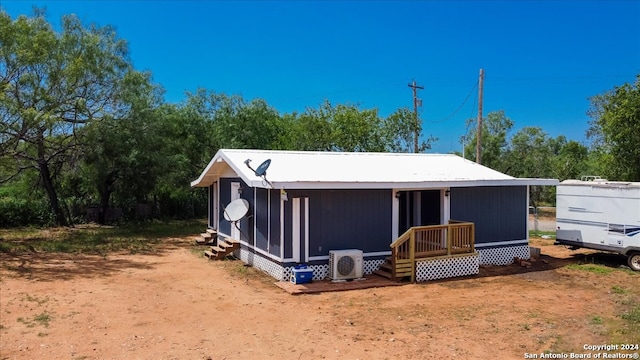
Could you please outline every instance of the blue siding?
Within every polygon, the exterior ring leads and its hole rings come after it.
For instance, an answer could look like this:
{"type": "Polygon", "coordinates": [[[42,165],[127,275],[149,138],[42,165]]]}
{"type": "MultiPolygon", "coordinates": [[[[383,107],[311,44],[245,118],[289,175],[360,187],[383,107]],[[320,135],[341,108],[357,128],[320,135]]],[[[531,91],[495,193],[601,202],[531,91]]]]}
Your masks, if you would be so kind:
{"type": "Polygon", "coordinates": [[[257,248],[267,251],[268,249],[269,225],[269,190],[265,189],[257,188],[255,190],[256,194],[255,215],[256,232],[255,237],[255,244],[257,248]]]}
{"type": "Polygon", "coordinates": [[[527,238],[527,187],[523,186],[513,186],[511,187],[477,187],[451,188],[450,195],[450,213],[451,219],[475,222],[476,244],[501,241],[520,240],[527,238]]]}
{"type": "Polygon", "coordinates": [[[279,190],[271,190],[270,207],[270,230],[269,249],[269,253],[270,253],[279,257],[281,248],[280,241],[280,194],[279,190]]]}
{"type": "MultiPolygon", "coordinates": [[[[309,256],[327,256],[330,250],[348,249],[353,248],[369,252],[388,251],[391,240],[392,222],[392,190],[290,190],[288,195],[290,199],[297,197],[309,197],[309,256]]],[[[288,258],[291,254],[290,248],[291,236],[291,200],[285,203],[285,252],[288,258]]],[[[304,244],[301,244],[301,250],[304,251],[304,244]]]]}
{"type": "Polygon", "coordinates": [[[242,193],[240,197],[248,201],[249,205],[249,210],[247,214],[240,222],[241,236],[242,240],[246,241],[249,245],[254,245],[254,230],[255,212],[254,193],[255,189],[249,187],[243,182],[239,180],[243,189],[242,193]]]}

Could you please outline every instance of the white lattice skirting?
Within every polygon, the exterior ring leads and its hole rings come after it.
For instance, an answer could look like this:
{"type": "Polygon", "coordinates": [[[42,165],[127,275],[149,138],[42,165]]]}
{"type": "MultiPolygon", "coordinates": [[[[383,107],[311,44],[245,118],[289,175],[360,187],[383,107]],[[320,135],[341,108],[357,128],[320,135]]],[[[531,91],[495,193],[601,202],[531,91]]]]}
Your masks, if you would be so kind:
{"type": "Polygon", "coordinates": [[[523,259],[530,259],[530,249],[528,245],[519,245],[517,246],[503,247],[486,249],[476,248],[476,250],[480,255],[480,265],[507,265],[513,263],[515,257],[523,259]]]}
{"type": "MultiPolygon", "coordinates": [[[[291,277],[293,266],[284,267],[265,258],[259,254],[253,253],[244,249],[240,249],[239,252],[241,261],[254,267],[268,274],[277,280],[284,281],[288,281],[291,277]]],[[[328,276],[329,270],[328,259],[326,264],[321,264],[309,265],[309,267],[313,269],[313,280],[323,280],[328,276]]],[[[377,270],[384,261],[382,258],[377,260],[363,260],[363,274],[370,274],[377,270]]]]}
{"type": "Polygon", "coordinates": [[[459,256],[447,258],[437,258],[425,260],[421,260],[416,263],[416,281],[419,282],[439,279],[463,276],[471,275],[475,275],[479,273],[479,254],[476,253],[463,256],[459,256]]]}
{"type": "MultiPolygon", "coordinates": [[[[239,258],[245,263],[254,267],[268,274],[278,280],[289,279],[289,277],[283,278],[283,267],[280,265],[263,257],[259,254],[254,253],[242,248],[239,250],[240,254],[239,258]]],[[[291,272],[289,272],[290,277],[291,272]]]]}
{"type": "MultiPolygon", "coordinates": [[[[425,281],[446,278],[478,274],[479,265],[507,265],[512,263],[514,258],[529,259],[530,255],[529,245],[514,246],[485,249],[476,249],[477,254],[448,258],[441,258],[419,261],[416,265],[416,281],[425,281]]],[[[239,257],[243,262],[263,271],[277,280],[288,281],[291,277],[293,266],[284,267],[260,255],[241,248],[239,252],[239,257]]],[[[309,265],[313,270],[313,280],[324,280],[329,274],[328,260],[326,264],[309,265]]],[[[363,269],[364,274],[370,274],[377,270],[384,261],[382,258],[377,260],[364,260],[363,269]]]]}

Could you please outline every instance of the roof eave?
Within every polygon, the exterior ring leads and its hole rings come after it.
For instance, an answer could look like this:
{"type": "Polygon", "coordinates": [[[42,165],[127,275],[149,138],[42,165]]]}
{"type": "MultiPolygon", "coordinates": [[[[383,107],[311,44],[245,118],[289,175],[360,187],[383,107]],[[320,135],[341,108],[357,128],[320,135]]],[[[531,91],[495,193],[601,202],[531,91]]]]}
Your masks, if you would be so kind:
{"type": "MultiPolygon", "coordinates": [[[[555,186],[559,183],[557,179],[521,179],[516,178],[512,179],[469,180],[446,180],[434,181],[412,182],[329,182],[300,181],[296,182],[280,181],[272,181],[273,188],[280,189],[416,189],[439,188],[462,187],[510,186],[530,186],[534,185],[547,186],[555,186]]],[[[258,181],[256,182],[248,183],[250,186],[262,188],[270,188],[258,181]]]]}
{"type": "Polygon", "coordinates": [[[203,183],[205,177],[209,172],[212,167],[218,159],[219,157],[220,151],[218,151],[210,161],[205,168],[201,173],[197,179],[190,182],[191,187],[206,187],[210,185],[209,183],[203,183]]]}
{"type": "Polygon", "coordinates": [[[207,187],[211,185],[215,180],[219,178],[219,175],[212,177],[214,180],[207,180],[207,175],[209,175],[213,168],[216,163],[223,162],[227,164],[245,183],[252,187],[265,187],[257,185],[261,185],[259,179],[258,181],[254,180],[248,178],[244,172],[227,156],[224,149],[220,149],[214,156],[207,166],[203,171],[198,178],[190,183],[192,187],[207,187]]]}

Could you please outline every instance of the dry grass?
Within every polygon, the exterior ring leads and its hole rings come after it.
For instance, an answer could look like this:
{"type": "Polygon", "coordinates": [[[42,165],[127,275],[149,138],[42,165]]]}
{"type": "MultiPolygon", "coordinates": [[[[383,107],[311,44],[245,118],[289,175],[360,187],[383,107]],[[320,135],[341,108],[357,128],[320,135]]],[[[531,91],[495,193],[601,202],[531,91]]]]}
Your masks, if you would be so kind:
{"type": "Polygon", "coordinates": [[[132,223],[115,226],[102,226],[94,224],[79,225],[75,227],[39,228],[28,227],[24,228],[0,229],[0,252],[19,254],[33,252],[98,254],[103,255],[116,252],[139,253],[152,253],[161,242],[163,238],[184,236],[197,234],[207,227],[204,221],[170,221],[162,222],[156,221],[142,223],[132,223]]]}

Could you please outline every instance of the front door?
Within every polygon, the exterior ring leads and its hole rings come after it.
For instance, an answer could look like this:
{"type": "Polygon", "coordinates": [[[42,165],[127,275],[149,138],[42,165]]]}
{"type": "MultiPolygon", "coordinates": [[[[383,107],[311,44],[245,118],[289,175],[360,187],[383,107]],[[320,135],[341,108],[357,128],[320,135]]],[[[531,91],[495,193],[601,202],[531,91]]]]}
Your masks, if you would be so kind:
{"type": "Polygon", "coordinates": [[[411,227],[416,226],[438,225],[441,224],[441,190],[436,190],[402,191],[398,193],[399,205],[398,210],[398,236],[403,233],[411,227]]]}
{"type": "Polygon", "coordinates": [[[308,203],[309,197],[297,197],[292,199],[292,217],[291,221],[292,231],[292,260],[298,263],[302,261],[307,262],[309,255],[308,247],[309,245],[309,233],[308,222],[309,218],[308,203]]]}

